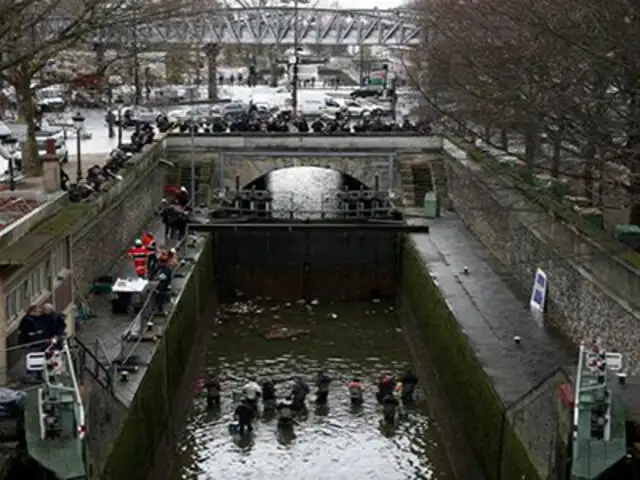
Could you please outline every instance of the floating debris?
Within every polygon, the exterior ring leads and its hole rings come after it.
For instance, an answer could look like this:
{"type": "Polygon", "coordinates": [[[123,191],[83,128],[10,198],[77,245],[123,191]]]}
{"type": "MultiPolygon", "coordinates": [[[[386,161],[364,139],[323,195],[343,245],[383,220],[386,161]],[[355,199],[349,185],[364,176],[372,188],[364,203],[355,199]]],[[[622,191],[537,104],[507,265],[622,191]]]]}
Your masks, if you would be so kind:
{"type": "Polygon", "coordinates": [[[264,334],[264,337],[269,340],[286,339],[292,339],[300,335],[309,333],[309,330],[302,329],[288,328],[281,324],[275,324],[271,326],[269,331],[264,334]]]}
{"type": "Polygon", "coordinates": [[[311,305],[315,306],[319,305],[319,301],[318,299],[314,299],[311,302],[310,301],[311,305]]]}
{"type": "Polygon", "coordinates": [[[373,298],[372,301],[372,303],[376,304],[380,303],[381,300],[378,298],[373,298]]]}
{"type": "Polygon", "coordinates": [[[329,318],[333,320],[337,319],[338,317],[339,316],[335,313],[330,313],[326,316],[329,318]]]}
{"type": "Polygon", "coordinates": [[[306,303],[306,300],[302,298],[296,301],[297,304],[302,305],[306,303]]]}

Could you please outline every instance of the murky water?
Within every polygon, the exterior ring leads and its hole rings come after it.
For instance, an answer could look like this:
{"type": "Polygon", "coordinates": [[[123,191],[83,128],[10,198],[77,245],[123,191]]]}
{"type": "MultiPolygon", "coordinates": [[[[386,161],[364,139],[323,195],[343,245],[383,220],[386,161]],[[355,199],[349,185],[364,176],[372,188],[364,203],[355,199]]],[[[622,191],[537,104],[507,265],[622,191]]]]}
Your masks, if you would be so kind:
{"type": "Polygon", "coordinates": [[[374,396],[376,378],[383,373],[400,373],[409,366],[409,355],[391,305],[383,303],[354,303],[319,305],[289,304],[273,304],[262,302],[240,302],[226,306],[222,311],[221,324],[208,349],[207,370],[220,376],[224,392],[220,412],[207,411],[205,398],[197,394],[178,450],[180,470],[176,478],[187,479],[344,479],[365,478],[373,480],[416,479],[448,480],[453,478],[443,449],[418,391],[416,404],[395,428],[384,427],[374,396]],[[321,368],[334,379],[327,409],[316,409],[312,403],[314,395],[310,395],[308,417],[300,419],[291,436],[279,435],[275,418],[264,416],[258,421],[251,439],[235,440],[229,435],[228,425],[233,422],[233,395],[250,379],[260,380],[270,377],[278,381],[278,397],[288,394],[292,377],[300,375],[310,383],[321,368]],[[352,411],[348,398],[346,384],[356,374],[366,386],[366,401],[362,409],[352,411]],[[264,335],[274,327],[297,333],[292,339],[267,340],[264,335]]]}

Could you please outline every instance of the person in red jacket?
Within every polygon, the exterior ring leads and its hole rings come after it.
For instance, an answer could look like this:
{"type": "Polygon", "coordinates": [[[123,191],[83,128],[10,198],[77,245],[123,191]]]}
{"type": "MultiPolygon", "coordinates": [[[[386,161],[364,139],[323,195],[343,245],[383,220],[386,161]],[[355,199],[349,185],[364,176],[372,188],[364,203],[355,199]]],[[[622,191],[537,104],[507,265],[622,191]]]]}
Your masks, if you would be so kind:
{"type": "Polygon", "coordinates": [[[157,264],[157,250],[156,239],[154,235],[150,232],[146,232],[143,236],[141,240],[144,246],[147,250],[147,260],[148,274],[150,278],[154,276],[156,270],[157,264]]]}
{"type": "Polygon", "coordinates": [[[136,275],[142,278],[146,278],[147,275],[148,257],[149,250],[145,247],[140,239],[137,239],[133,248],[129,249],[128,254],[133,259],[136,275]]]}
{"type": "Polygon", "coordinates": [[[358,377],[354,377],[348,385],[348,387],[351,404],[354,407],[360,407],[363,403],[363,387],[358,377]]]}

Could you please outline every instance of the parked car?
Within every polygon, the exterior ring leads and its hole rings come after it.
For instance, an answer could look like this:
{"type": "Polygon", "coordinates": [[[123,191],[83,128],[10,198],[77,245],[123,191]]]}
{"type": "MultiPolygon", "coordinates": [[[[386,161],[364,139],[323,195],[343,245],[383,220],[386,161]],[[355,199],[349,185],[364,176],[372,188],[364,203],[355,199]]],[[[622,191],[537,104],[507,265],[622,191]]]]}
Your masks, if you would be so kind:
{"type": "Polygon", "coordinates": [[[335,99],[342,104],[342,110],[350,117],[359,117],[363,116],[368,113],[374,113],[378,111],[374,105],[367,104],[353,100],[349,99],[335,99]]]}
{"type": "Polygon", "coordinates": [[[358,98],[369,98],[381,96],[384,89],[379,86],[364,86],[366,87],[359,88],[355,90],[350,93],[350,97],[355,99],[358,98]]]}
{"type": "MultiPolygon", "coordinates": [[[[46,155],[46,141],[51,139],[55,140],[56,150],[56,156],[59,162],[63,164],[69,162],[69,156],[63,130],[57,131],[41,131],[36,134],[36,143],[39,157],[42,158],[46,155]]],[[[15,157],[17,162],[21,162],[22,158],[22,148],[19,148],[15,157]]]]}
{"type": "MultiPolygon", "coordinates": [[[[111,111],[115,120],[116,126],[119,122],[119,118],[121,119],[123,128],[133,127],[138,123],[146,123],[148,122],[155,123],[162,114],[160,111],[146,107],[126,105],[114,108],[111,111]]],[[[109,111],[105,117],[105,121],[108,121],[109,111]]]]}
{"type": "Polygon", "coordinates": [[[230,102],[224,104],[220,106],[219,112],[221,117],[228,121],[233,119],[247,112],[249,107],[247,104],[240,102],[230,102]]]}

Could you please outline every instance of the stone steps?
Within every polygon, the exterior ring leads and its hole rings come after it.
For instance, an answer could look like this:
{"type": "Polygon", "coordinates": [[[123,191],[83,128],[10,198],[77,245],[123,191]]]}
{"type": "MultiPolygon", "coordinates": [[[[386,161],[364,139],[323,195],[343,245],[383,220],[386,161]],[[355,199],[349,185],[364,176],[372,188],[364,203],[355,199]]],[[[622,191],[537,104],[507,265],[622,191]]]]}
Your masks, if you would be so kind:
{"type": "Polygon", "coordinates": [[[413,177],[414,191],[414,205],[419,206],[422,204],[425,194],[434,190],[433,180],[430,165],[426,162],[422,162],[420,163],[414,163],[411,167],[413,177]]]}

